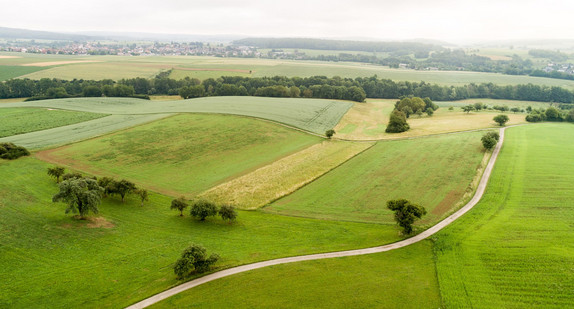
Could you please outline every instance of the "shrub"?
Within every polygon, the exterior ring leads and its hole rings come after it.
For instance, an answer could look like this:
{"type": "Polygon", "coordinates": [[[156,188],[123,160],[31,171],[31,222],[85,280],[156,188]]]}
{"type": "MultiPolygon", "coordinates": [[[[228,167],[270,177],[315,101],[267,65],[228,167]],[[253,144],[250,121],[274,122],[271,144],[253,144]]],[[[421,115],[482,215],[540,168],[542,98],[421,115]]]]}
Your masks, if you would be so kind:
{"type": "Polygon", "coordinates": [[[484,148],[488,150],[494,148],[497,143],[499,139],[499,133],[497,132],[489,132],[482,136],[481,140],[484,148]]]}
{"type": "Polygon", "coordinates": [[[222,205],[219,210],[219,214],[223,220],[227,220],[231,222],[237,218],[237,213],[234,208],[233,206],[227,205],[222,205]]]}
{"type": "Polygon", "coordinates": [[[189,247],[183,251],[181,257],[175,264],[174,268],[174,272],[178,278],[183,278],[188,275],[194,270],[198,273],[202,273],[208,270],[220,257],[216,254],[212,254],[207,258],[207,253],[205,248],[199,245],[194,244],[189,247]]]}
{"type": "Polygon", "coordinates": [[[406,114],[401,111],[395,110],[391,113],[389,122],[385,131],[385,132],[390,133],[397,133],[404,132],[410,129],[410,127],[407,122],[406,119],[406,114]]]}
{"type": "Polygon", "coordinates": [[[25,147],[14,145],[16,144],[10,143],[0,143],[0,158],[9,160],[13,160],[21,157],[30,155],[30,153],[25,147]]]}
{"type": "Polygon", "coordinates": [[[335,134],[335,130],[331,129],[329,131],[328,129],[325,133],[325,136],[329,139],[331,139],[334,134],[335,134]]]}

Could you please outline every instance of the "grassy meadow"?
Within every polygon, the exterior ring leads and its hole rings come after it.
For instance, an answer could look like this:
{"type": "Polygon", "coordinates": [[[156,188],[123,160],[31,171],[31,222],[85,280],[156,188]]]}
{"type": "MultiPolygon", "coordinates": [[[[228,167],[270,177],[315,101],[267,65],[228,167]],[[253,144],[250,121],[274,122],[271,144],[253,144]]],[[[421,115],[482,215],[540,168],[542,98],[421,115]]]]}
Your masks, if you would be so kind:
{"type": "Polygon", "coordinates": [[[0,111],[0,122],[2,125],[0,128],[0,138],[20,134],[48,129],[82,122],[103,117],[107,115],[101,114],[91,113],[71,111],[55,110],[35,108],[2,108],[0,111]]]}
{"type": "MultiPolygon", "coordinates": [[[[0,65],[0,81],[8,80],[13,78],[17,78],[21,76],[25,75],[45,69],[46,68],[34,67],[16,66],[0,65]]],[[[2,60],[0,57],[0,64],[2,60]]]]}
{"type": "MultiPolygon", "coordinates": [[[[368,99],[365,103],[354,103],[353,107],[348,111],[335,128],[337,138],[352,140],[367,140],[396,139],[431,135],[444,133],[465,131],[498,127],[497,123],[493,121],[493,117],[501,113],[497,111],[489,110],[467,113],[463,112],[459,107],[480,101],[492,105],[522,106],[524,108],[529,105],[534,107],[549,106],[548,103],[522,105],[525,101],[519,101],[513,104],[506,100],[470,100],[450,102],[438,102],[448,104],[448,106],[456,106],[452,111],[443,105],[430,117],[425,114],[421,116],[413,115],[407,119],[411,129],[402,133],[386,133],[385,131],[390,114],[394,108],[395,100],[368,99]]],[[[526,123],[524,113],[516,113],[506,112],[510,119],[507,125],[512,125],[526,123]]]]}
{"type": "Polygon", "coordinates": [[[307,148],[262,167],[252,172],[219,185],[199,195],[204,198],[220,204],[229,204],[242,209],[255,209],[266,205],[281,197],[291,193],[333,169],[373,145],[369,143],[330,141],[325,141],[307,148]]]}
{"type": "Polygon", "coordinates": [[[99,176],[112,176],[129,179],[147,188],[173,196],[183,195],[189,198],[218,184],[238,176],[308,147],[319,142],[321,138],[271,123],[249,118],[226,115],[184,114],[105,136],[37,154],[42,158],[48,161],[86,171],[99,176]]]}
{"type": "Polygon", "coordinates": [[[398,237],[394,227],[285,217],[255,212],[240,212],[237,222],[231,225],[218,218],[211,218],[202,223],[188,216],[179,217],[178,212],[168,209],[172,198],[153,193],[143,208],[135,197],[128,197],[124,204],[117,198],[104,199],[98,216],[90,216],[91,220],[77,220],[64,213],[65,204],[51,202],[51,198],[58,190],[55,181],[46,175],[46,171],[51,165],[31,157],[10,161],[0,161],[0,173],[3,177],[0,187],[0,279],[0,308],[20,308],[41,307],[60,308],[81,307],[85,308],[124,307],[179,283],[175,278],[172,267],[184,248],[197,242],[223,258],[215,265],[217,269],[258,261],[281,257],[378,245],[382,243],[396,241],[398,237]]]}
{"type": "Polygon", "coordinates": [[[570,308],[574,306],[574,236],[572,229],[574,186],[574,165],[571,159],[574,146],[571,141],[574,131],[574,126],[570,124],[538,124],[507,129],[505,142],[483,199],[472,211],[436,235],[435,251],[437,264],[437,271],[443,300],[447,308],[570,308]]]}
{"type": "Polygon", "coordinates": [[[375,222],[394,225],[392,212],[386,208],[386,200],[405,198],[426,208],[428,213],[420,223],[424,224],[433,223],[455,208],[465,195],[474,191],[471,184],[483,162],[484,153],[480,139],[482,132],[473,132],[405,140],[379,142],[374,146],[294,193],[276,201],[262,210],[272,213],[332,220],[342,220],[364,222],[375,222]]]}
{"type": "Polygon", "coordinates": [[[151,308],[307,308],[436,308],[442,307],[432,254],[432,245],[428,240],[399,250],[369,255],[303,262],[273,266],[235,275],[210,282],[179,294],[150,307],[151,308]]]}

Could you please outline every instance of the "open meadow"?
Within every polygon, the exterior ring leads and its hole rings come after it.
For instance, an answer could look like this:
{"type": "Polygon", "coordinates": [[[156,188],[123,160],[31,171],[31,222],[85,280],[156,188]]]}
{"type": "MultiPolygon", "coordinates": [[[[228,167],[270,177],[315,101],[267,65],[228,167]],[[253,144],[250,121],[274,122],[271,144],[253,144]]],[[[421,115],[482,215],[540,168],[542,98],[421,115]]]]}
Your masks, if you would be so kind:
{"type": "Polygon", "coordinates": [[[434,223],[455,208],[470,193],[475,192],[471,184],[483,166],[485,153],[480,142],[481,132],[471,132],[397,141],[388,141],[380,142],[312,183],[264,208],[265,212],[294,216],[310,217],[320,219],[365,222],[375,222],[394,225],[393,214],[386,206],[386,200],[404,198],[424,206],[428,212],[421,224],[434,223]]]}
{"type": "Polygon", "coordinates": [[[447,308],[570,308],[574,306],[574,236],[572,229],[574,186],[574,165],[572,161],[574,126],[570,124],[538,124],[507,129],[505,143],[482,201],[470,212],[437,235],[434,249],[437,263],[437,270],[443,301],[447,308]]]}
{"type": "Polygon", "coordinates": [[[173,196],[183,195],[189,198],[220,183],[238,176],[319,142],[320,138],[268,122],[243,117],[219,115],[183,114],[102,137],[51,150],[41,152],[37,155],[47,161],[85,171],[98,176],[112,176],[129,179],[144,187],[173,196]]]}
{"type": "Polygon", "coordinates": [[[28,308],[37,306],[62,308],[79,307],[88,308],[123,307],[180,283],[175,277],[172,267],[182,250],[193,243],[203,244],[210,252],[217,252],[222,258],[216,265],[217,269],[279,257],[371,246],[398,240],[394,227],[285,217],[255,212],[240,212],[237,223],[229,224],[216,217],[202,223],[188,216],[181,217],[169,208],[171,197],[153,193],[142,208],[136,197],[128,197],[124,204],[117,198],[106,198],[100,206],[99,216],[91,215],[89,220],[78,220],[64,213],[64,203],[52,203],[52,197],[58,190],[57,183],[45,173],[50,164],[29,157],[11,161],[0,161],[0,174],[4,176],[0,186],[0,231],[1,237],[0,257],[0,308],[28,308]]]}

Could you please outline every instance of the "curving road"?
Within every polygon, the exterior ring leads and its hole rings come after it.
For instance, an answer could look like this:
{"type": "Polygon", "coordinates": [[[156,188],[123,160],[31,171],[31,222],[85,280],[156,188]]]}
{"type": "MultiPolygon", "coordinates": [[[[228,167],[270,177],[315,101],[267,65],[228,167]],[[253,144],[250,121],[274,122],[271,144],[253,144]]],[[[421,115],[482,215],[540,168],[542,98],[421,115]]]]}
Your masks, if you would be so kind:
{"type": "Polygon", "coordinates": [[[480,181],[474,196],[468,203],[452,215],[441,221],[432,227],[413,237],[391,244],[381,246],[362,249],[298,256],[282,258],[249,264],[231,268],[213,273],[182,284],[148,298],[126,308],[129,309],[144,308],[179,293],[197,286],[217,279],[252,270],[275,265],[295,262],[351,256],[378,253],[392,250],[404,247],[418,242],[427,238],[436,233],[463,215],[476,205],[482,197],[504,140],[505,127],[500,129],[500,138],[486,167],[480,181]]]}

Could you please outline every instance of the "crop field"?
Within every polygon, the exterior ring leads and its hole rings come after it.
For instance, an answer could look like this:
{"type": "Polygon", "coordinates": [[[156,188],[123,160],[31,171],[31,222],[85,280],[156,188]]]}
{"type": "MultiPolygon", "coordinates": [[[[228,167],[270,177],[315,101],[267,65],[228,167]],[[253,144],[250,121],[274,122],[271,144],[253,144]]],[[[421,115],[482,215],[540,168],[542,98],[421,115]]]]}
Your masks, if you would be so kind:
{"type": "MultiPolygon", "coordinates": [[[[352,108],[348,111],[335,128],[337,138],[355,140],[371,140],[404,138],[430,135],[444,133],[499,127],[497,123],[493,121],[493,117],[501,113],[490,110],[467,113],[458,108],[451,111],[444,107],[440,108],[430,117],[426,115],[422,116],[412,115],[407,121],[411,128],[408,132],[390,134],[385,132],[390,113],[394,108],[395,100],[382,100],[368,99],[366,103],[355,103],[352,108]]],[[[507,125],[526,123],[524,113],[515,113],[506,112],[510,119],[507,125]]],[[[507,105],[504,103],[512,101],[494,100],[487,100],[488,104],[497,105],[507,105]]],[[[464,104],[453,102],[451,106],[461,106],[471,104],[474,100],[466,100],[464,104]]]]}
{"type": "Polygon", "coordinates": [[[0,142],[12,142],[32,150],[45,149],[68,144],[99,136],[119,130],[128,128],[150,122],[170,116],[172,114],[146,114],[142,115],[113,115],[83,122],[34,132],[27,133],[15,136],[0,138],[0,142]]]}
{"type": "Polygon", "coordinates": [[[320,138],[268,122],[248,118],[225,115],[184,114],[87,141],[40,153],[40,157],[51,162],[69,166],[100,176],[112,176],[129,179],[145,187],[174,196],[184,195],[189,198],[220,183],[238,176],[319,142],[320,138]]]}
{"type": "Polygon", "coordinates": [[[480,139],[482,132],[471,132],[408,140],[379,142],[374,146],[308,185],[264,208],[267,212],[324,219],[393,224],[392,212],[386,208],[386,200],[404,198],[425,207],[428,213],[420,223],[425,224],[435,222],[457,206],[465,195],[474,191],[470,185],[482,164],[484,153],[480,139]]]}
{"type": "Polygon", "coordinates": [[[199,196],[220,204],[230,204],[243,209],[256,209],[292,192],[316,179],[361,152],[373,145],[369,143],[362,143],[327,141],[317,144],[260,168],[250,173],[222,184],[203,193],[199,196]]]}
{"type": "Polygon", "coordinates": [[[269,267],[235,275],[202,285],[167,299],[149,308],[180,308],[184,307],[199,308],[372,308],[438,308],[442,307],[432,254],[431,242],[426,241],[399,250],[371,255],[302,262],[269,267]]]}
{"type": "Polygon", "coordinates": [[[574,304],[574,235],[572,231],[572,219],[574,215],[574,205],[571,201],[574,197],[574,165],[571,159],[574,146],[571,142],[574,131],[572,124],[539,124],[507,129],[504,146],[483,199],[472,211],[438,234],[436,243],[437,269],[443,299],[447,307],[516,308],[571,308],[574,304]]]}
{"type": "Polygon", "coordinates": [[[14,66],[0,65],[0,81],[2,81],[14,78],[20,77],[20,76],[43,70],[45,68],[34,67],[14,66]]]}
{"type": "Polygon", "coordinates": [[[315,99],[270,98],[254,97],[206,97],[196,99],[184,100],[156,101],[126,98],[79,98],[50,100],[1,104],[0,108],[9,107],[37,107],[72,110],[79,111],[120,115],[175,113],[211,113],[230,114],[254,117],[278,122],[323,135],[325,131],[334,127],[353,104],[349,102],[342,101],[315,99]]]}
{"type": "Polygon", "coordinates": [[[107,115],[101,114],[71,111],[54,110],[35,108],[4,108],[0,110],[0,122],[3,126],[0,126],[0,138],[25,133],[53,128],[86,121],[103,117],[107,115]]]}
{"type": "Polygon", "coordinates": [[[123,307],[177,284],[172,267],[182,250],[193,243],[199,243],[222,257],[216,265],[218,269],[246,263],[293,255],[340,250],[378,245],[383,242],[397,241],[396,230],[377,225],[336,222],[278,216],[256,212],[240,212],[237,222],[230,225],[215,217],[201,223],[187,215],[182,217],[169,209],[171,198],[153,192],[143,208],[135,197],[129,197],[123,205],[118,198],[106,198],[100,206],[100,213],[89,220],[77,220],[64,213],[65,204],[51,202],[51,198],[58,191],[55,181],[46,175],[46,170],[50,165],[31,157],[10,161],[0,161],[0,174],[4,180],[0,182],[0,231],[1,237],[0,256],[0,308],[57,307],[64,308],[77,307],[88,308],[123,307]]]}
{"type": "Polygon", "coordinates": [[[369,77],[376,74],[379,78],[391,79],[397,81],[411,81],[418,82],[422,81],[444,85],[462,85],[472,83],[492,83],[504,85],[526,84],[530,83],[538,85],[557,86],[574,89],[574,81],[535,77],[461,71],[420,71],[404,69],[392,69],[381,66],[357,63],[308,61],[261,59],[253,58],[226,58],[191,56],[169,57],[131,57],[109,56],[90,56],[86,57],[56,56],[47,57],[39,55],[18,58],[0,59],[0,65],[29,65],[35,63],[54,61],[100,61],[96,63],[82,63],[61,65],[21,76],[34,79],[45,78],[53,78],[70,79],[74,78],[95,79],[111,78],[117,80],[122,78],[151,77],[163,70],[174,68],[175,72],[173,77],[182,78],[187,76],[199,78],[204,78],[224,76],[252,76],[257,77],[281,75],[291,77],[295,76],[304,77],[317,75],[349,77],[369,77]]]}

